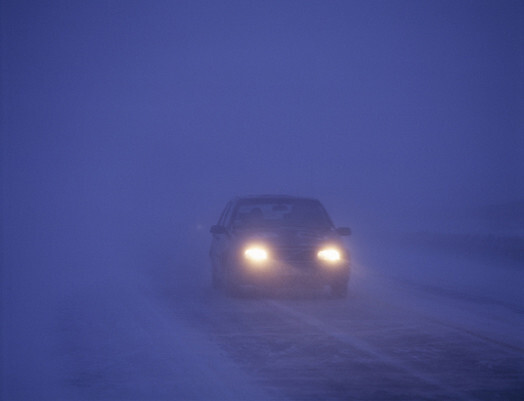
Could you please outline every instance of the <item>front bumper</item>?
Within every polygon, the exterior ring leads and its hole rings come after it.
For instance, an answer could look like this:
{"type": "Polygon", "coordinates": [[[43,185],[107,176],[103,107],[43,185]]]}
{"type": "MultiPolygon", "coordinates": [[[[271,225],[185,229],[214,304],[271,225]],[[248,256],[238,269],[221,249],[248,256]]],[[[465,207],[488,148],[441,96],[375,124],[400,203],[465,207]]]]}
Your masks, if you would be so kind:
{"type": "Polygon", "coordinates": [[[257,265],[247,262],[240,262],[235,265],[231,272],[233,281],[238,285],[269,287],[292,286],[298,285],[303,286],[318,286],[339,284],[348,282],[350,273],[350,265],[348,261],[343,261],[335,265],[331,265],[317,262],[303,261],[298,262],[271,261],[257,265]]]}

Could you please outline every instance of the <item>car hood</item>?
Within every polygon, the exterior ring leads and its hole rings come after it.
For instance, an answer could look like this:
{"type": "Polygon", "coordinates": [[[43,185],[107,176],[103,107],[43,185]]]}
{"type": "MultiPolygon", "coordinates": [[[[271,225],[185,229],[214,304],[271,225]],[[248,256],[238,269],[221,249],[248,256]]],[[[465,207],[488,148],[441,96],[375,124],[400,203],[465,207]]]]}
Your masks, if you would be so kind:
{"type": "Polygon", "coordinates": [[[241,241],[259,241],[281,247],[298,247],[314,245],[339,239],[339,235],[334,230],[328,229],[324,229],[297,227],[281,227],[248,229],[239,230],[235,231],[235,237],[241,241]]]}

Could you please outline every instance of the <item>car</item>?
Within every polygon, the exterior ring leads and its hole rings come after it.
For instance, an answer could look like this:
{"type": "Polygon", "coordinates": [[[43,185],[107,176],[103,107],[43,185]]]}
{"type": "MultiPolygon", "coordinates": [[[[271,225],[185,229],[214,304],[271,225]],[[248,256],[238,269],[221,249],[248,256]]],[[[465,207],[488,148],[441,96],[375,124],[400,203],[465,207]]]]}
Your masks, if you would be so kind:
{"type": "Polygon", "coordinates": [[[342,237],[350,235],[352,231],[347,227],[336,228],[322,204],[317,199],[293,196],[277,195],[235,197],[229,201],[223,210],[217,223],[211,227],[212,241],[210,250],[212,285],[216,288],[223,288],[227,294],[234,295],[244,294],[255,289],[285,288],[289,286],[314,286],[328,288],[332,297],[347,297],[350,272],[350,256],[342,237]]]}

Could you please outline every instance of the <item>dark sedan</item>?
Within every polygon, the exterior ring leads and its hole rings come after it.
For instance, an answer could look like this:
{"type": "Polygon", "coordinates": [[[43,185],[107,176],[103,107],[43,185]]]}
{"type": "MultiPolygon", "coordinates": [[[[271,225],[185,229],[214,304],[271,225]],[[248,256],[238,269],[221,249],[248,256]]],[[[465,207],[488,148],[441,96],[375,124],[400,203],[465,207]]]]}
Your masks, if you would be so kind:
{"type": "Polygon", "coordinates": [[[343,297],[347,296],[350,265],[349,256],[341,237],[350,235],[350,228],[336,228],[321,203],[315,199],[280,195],[276,196],[265,195],[233,198],[225,207],[217,224],[210,228],[213,237],[210,253],[212,268],[212,282],[214,287],[222,287],[230,294],[237,294],[255,287],[270,288],[300,285],[329,286],[332,296],[343,297]]]}

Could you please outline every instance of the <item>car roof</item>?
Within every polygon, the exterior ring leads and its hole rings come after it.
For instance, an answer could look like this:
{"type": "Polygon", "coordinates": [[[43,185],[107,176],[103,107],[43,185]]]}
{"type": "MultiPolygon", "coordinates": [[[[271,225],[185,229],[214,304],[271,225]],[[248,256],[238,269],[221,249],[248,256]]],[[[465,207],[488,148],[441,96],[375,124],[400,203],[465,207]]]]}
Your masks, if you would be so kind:
{"type": "Polygon", "coordinates": [[[263,200],[267,199],[276,200],[300,200],[319,201],[314,198],[297,196],[280,194],[261,194],[259,195],[251,195],[237,196],[232,199],[235,202],[246,200],[259,200],[257,199],[263,200]]]}

